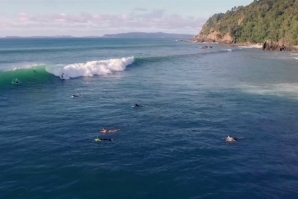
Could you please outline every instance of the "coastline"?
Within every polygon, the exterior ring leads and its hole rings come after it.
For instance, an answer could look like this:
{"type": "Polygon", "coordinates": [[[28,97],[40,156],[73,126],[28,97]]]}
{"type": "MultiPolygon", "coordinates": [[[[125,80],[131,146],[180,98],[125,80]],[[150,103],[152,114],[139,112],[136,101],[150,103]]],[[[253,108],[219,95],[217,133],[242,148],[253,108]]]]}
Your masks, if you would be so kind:
{"type": "Polygon", "coordinates": [[[252,43],[248,42],[234,43],[229,43],[213,42],[202,42],[194,40],[190,40],[192,39],[188,40],[184,40],[187,42],[194,43],[206,44],[210,45],[211,44],[224,45],[236,47],[242,46],[245,47],[255,48],[259,48],[261,49],[263,44],[261,43],[252,43]]]}

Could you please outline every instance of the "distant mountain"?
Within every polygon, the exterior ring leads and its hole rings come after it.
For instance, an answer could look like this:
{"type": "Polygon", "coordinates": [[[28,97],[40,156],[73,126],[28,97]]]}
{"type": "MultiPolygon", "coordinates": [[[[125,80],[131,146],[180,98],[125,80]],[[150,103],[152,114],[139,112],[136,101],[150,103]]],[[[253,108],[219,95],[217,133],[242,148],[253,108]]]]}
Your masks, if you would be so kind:
{"type": "Polygon", "coordinates": [[[7,36],[4,38],[73,38],[73,36],[65,35],[57,35],[53,36],[7,36]]]}
{"type": "Polygon", "coordinates": [[[130,32],[128,33],[111,34],[107,34],[102,37],[107,38],[167,38],[184,39],[188,39],[192,37],[193,37],[193,35],[187,34],[181,34],[167,33],[157,32],[153,33],[139,32],[130,32]]]}

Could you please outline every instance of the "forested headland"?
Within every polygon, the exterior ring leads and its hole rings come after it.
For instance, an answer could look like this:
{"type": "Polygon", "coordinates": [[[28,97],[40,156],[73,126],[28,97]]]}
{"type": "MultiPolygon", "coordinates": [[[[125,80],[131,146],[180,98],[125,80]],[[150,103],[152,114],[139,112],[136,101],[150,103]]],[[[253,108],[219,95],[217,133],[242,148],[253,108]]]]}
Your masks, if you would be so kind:
{"type": "Polygon", "coordinates": [[[204,42],[235,43],[263,43],[263,48],[269,50],[291,50],[298,45],[298,0],[254,0],[250,5],[235,7],[225,13],[221,13],[215,14],[207,20],[199,34],[192,39],[199,42],[204,42]]]}

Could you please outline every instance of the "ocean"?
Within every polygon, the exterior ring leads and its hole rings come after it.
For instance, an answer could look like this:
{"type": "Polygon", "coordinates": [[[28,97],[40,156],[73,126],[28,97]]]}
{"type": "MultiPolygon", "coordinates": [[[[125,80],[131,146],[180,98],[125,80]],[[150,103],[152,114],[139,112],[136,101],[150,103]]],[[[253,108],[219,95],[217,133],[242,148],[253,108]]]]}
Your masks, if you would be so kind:
{"type": "Polygon", "coordinates": [[[121,39],[87,38],[41,38],[37,39],[0,39],[0,199],[83,199],[87,198],[118,199],[213,199],[298,198],[298,53],[290,52],[268,52],[243,46],[191,43],[170,39],[121,39]],[[100,128],[121,129],[117,132],[104,134],[100,133],[100,128]],[[232,143],[227,143],[225,139],[228,135],[243,138],[232,143]],[[94,142],[97,136],[114,141],[94,142]],[[136,103],[142,106],[138,108],[131,107],[136,103]],[[202,49],[205,44],[213,48],[202,49]]]}

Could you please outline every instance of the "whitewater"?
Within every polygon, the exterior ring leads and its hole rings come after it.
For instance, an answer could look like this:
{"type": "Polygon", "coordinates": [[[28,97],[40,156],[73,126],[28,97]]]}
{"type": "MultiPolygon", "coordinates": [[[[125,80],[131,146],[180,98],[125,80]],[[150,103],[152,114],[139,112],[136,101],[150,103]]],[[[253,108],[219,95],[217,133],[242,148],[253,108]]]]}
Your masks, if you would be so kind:
{"type": "Polygon", "coordinates": [[[74,78],[77,77],[84,76],[105,75],[110,74],[114,72],[117,72],[124,71],[127,65],[129,65],[133,63],[134,59],[133,57],[129,57],[127,58],[116,59],[104,60],[96,61],[92,61],[85,63],[79,63],[71,64],[61,67],[48,67],[47,66],[46,71],[57,76],[61,76],[61,74],[64,74],[64,79],[74,78]]]}
{"type": "Polygon", "coordinates": [[[159,198],[227,199],[284,198],[297,198],[298,177],[298,132],[298,67],[297,52],[267,52],[259,50],[256,46],[232,46],[209,43],[212,48],[202,49],[206,44],[185,42],[174,39],[124,39],[82,38],[48,39],[0,39],[0,179],[0,198],[10,199],[106,198],[112,199],[125,198],[140,198],[144,199],[159,198]],[[228,143],[224,140],[228,135],[244,138],[233,143],[228,143]],[[99,130],[103,128],[112,129],[121,129],[113,133],[102,134],[99,130]],[[101,142],[93,141],[98,137],[103,138],[101,142]],[[133,108],[138,103],[141,107],[133,108]]]}

